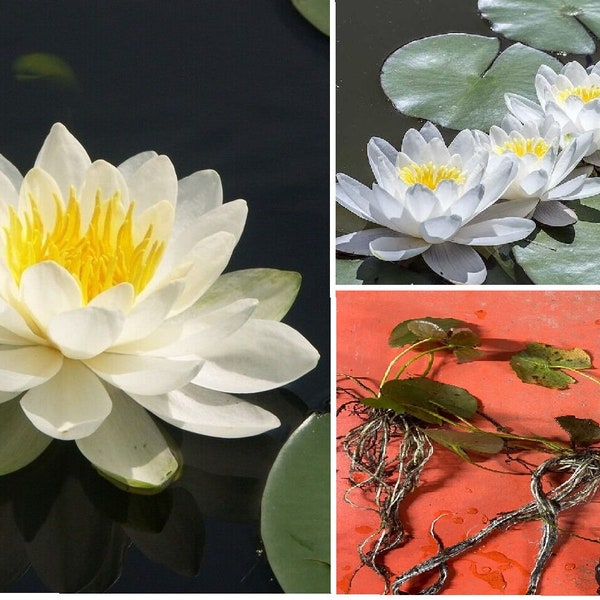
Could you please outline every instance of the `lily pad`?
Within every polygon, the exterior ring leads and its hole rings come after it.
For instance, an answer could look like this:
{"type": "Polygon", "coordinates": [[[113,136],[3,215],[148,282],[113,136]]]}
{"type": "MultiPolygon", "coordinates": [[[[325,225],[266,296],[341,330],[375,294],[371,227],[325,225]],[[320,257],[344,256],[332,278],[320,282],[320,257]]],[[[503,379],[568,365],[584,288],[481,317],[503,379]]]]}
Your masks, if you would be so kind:
{"type": "Polygon", "coordinates": [[[400,347],[405,345],[414,343],[419,340],[424,340],[433,337],[439,339],[443,339],[449,332],[453,328],[464,324],[460,321],[453,318],[424,317],[420,319],[413,319],[404,321],[395,326],[390,335],[388,341],[389,346],[394,347],[400,347]]]}
{"type": "Polygon", "coordinates": [[[513,251],[516,262],[520,265],[532,282],[536,284],[569,285],[576,284],[600,284],[600,269],[598,269],[598,241],[600,237],[600,223],[579,221],[570,230],[571,236],[567,238],[568,232],[559,240],[559,234],[550,234],[540,229],[531,242],[524,246],[515,245],[513,251]]]}
{"type": "Polygon", "coordinates": [[[438,424],[442,423],[440,413],[445,413],[463,418],[469,418],[474,415],[478,407],[478,400],[466,390],[462,388],[423,377],[417,377],[409,379],[388,381],[382,386],[379,398],[363,399],[364,403],[377,408],[388,408],[400,413],[409,414],[426,422],[438,424]]]}
{"type": "Polygon", "coordinates": [[[330,415],[321,415],[312,415],[292,434],[281,450],[268,477],[262,501],[261,532],[269,562],[278,581],[286,593],[330,593],[330,415]]]}
{"type": "Polygon", "coordinates": [[[534,384],[554,389],[566,389],[570,383],[574,383],[575,379],[558,369],[565,368],[576,370],[586,369],[592,366],[590,357],[585,350],[578,348],[564,349],[536,342],[527,344],[526,349],[516,354],[511,358],[510,365],[520,379],[526,383],[534,384]]]}
{"type": "Polygon", "coordinates": [[[357,271],[363,261],[362,259],[342,260],[336,259],[336,285],[362,285],[362,280],[358,278],[357,271]]]}
{"type": "Polygon", "coordinates": [[[330,21],[329,17],[330,13],[330,0],[292,0],[292,3],[299,12],[314,26],[320,31],[326,35],[330,35],[330,21]]]}
{"type": "Polygon", "coordinates": [[[491,23],[492,30],[510,39],[519,41],[542,50],[581,54],[592,54],[595,50],[595,43],[588,30],[597,36],[600,36],[600,4],[595,0],[479,0],[478,5],[481,15],[491,23]]]}
{"type": "Polygon", "coordinates": [[[490,433],[484,432],[468,432],[440,429],[428,429],[424,431],[428,437],[451,450],[464,459],[470,460],[464,451],[471,451],[488,454],[495,454],[502,451],[504,447],[504,441],[499,437],[490,433]]]}
{"type": "Polygon", "coordinates": [[[507,112],[503,96],[508,92],[516,93],[535,100],[534,78],[540,65],[544,64],[556,69],[562,66],[558,60],[542,52],[517,43],[511,46],[498,55],[500,44],[497,38],[458,33],[450,33],[416,40],[396,50],[384,63],[381,75],[382,88],[398,110],[406,115],[429,120],[452,129],[474,128],[488,130],[493,124],[499,124],[507,112]]]}
{"type": "Polygon", "coordinates": [[[41,80],[53,83],[68,88],[78,88],[76,76],[68,63],[58,56],[47,53],[30,53],[19,56],[14,60],[12,67],[16,80],[23,81],[41,80]]]}
{"type": "Polygon", "coordinates": [[[600,425],[595,421],[591,419],[584,419],[578,418],[573,415],[560,416],[555,419],[562,428],[568,433],[571,440],[574,445],[581,445],[585,446],[595,443],[600,442],[600,425]]]}

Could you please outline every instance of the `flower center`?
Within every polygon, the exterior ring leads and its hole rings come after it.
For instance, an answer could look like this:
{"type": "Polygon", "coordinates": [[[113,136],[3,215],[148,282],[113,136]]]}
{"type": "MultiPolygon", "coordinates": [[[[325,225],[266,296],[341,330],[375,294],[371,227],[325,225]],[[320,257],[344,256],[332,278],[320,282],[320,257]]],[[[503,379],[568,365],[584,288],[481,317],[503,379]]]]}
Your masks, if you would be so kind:
{"type": "Polygon", "coordinates": [[[590,86],[578,86],[565,89],[558,92],[557,97],[558,101],[562,103],[566,101],[569,96],[577,96],[585,103],[600,97],[600,86],[594,85],[590,86]]]}
{"type": "Polygon", "coordinates": [[[29,267],[43,261],[53,261],[67,269],[78,282],[85,304],[102,292],[120,283],[131,282],[136,294],[141,292],[153,276],[164,250],[165,244],[153,235],[153,226],[149,225],[144,234],[136,239],[134,232],[133,202],[125,209],[118,193],[106,200],[102,200],[99,191],[96,195],[94,209],[86,231],[81,231],[81,208],[75,193],[72,188],[67,207],[55,196],[56,216],[53,228],[47,227],[42,219],[36,199],[30,195],[28,208],[20,217],[14,208],[10,207],[8,225],[4,227],[6,260],[9,269],[18,285],[24,271],[29,267]]]}
{"type": "Polygon", "coordinates": [[[399,170],[399,176],[402,181],[408,185],[421,184],[433,190],[444,180],[452,180],[459,184],[464,182],[465,178],[461,171],[455,167],[449,167],[444,165],[436,166],[431,162],[419,165],[414,163],[404,167],[399,170]]]}
{"type": "Polygon", "coordinates": [[[506,152],[511,152],[520,157],[524,156],[526,154],[532,154],[536,155],[538,159],[541,159],[551,147],[543,138],[513,138],[503,144],[503,145],[495,147],[495,153],[502,154],[506,152]]]}

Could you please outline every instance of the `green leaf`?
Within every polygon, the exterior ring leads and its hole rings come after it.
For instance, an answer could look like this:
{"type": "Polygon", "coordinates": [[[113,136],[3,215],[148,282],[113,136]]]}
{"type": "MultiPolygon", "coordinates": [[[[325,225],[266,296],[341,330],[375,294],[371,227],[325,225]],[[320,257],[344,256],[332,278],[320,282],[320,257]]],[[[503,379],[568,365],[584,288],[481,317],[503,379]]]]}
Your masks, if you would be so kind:
{"type": "MultiPolygon", "coordinates": [[[[393,408],[394,404],[405,407],[407,413],[411,414],[414,407],[421,413],[425,411],[430,414],[428,419],[422,419],[431,422],[441,422],[435,415],[442,412],[468,419],[474,415],[478,407],[477,399],[466,390],[462,388],[423,377],[388,381],[382,387],[380,393],[381,400],[390,404],[389,408],[393,408]]],[[[418,414],[412,415],[421,418],[418,414]]]]}
{"type": "Polygon", "coordinates": [[[452,333],[449,338],[448,343],[453,346],[460,348],[474,347],[480,344],[481,340],[477,334],[468,328],[464,327],[453,329],[452,333]]]}
{"type": "Polygon", "coordinates": [[[329,20],[330,8],[329,0],[292,0],[292,3],[299,12],[314,26],[326,35],[330,35],[330,24],[329,20]]]}
{"type": "Polygon", "coordinates": [[[18,398],[0,403],[0,438],[2,442],[0,446],[0,476],[19,470],[35,460],[49,445],[53,439],[38,430],[25,415],[21,407],[18,398]]]}
{"type": "Polygon", "coordinates": [[[432,337],[426,332],[440,329],[445,333],[444,338],[451,328],[464,324],[460,321],[452,318],[444,318],[424,317],[420,319],[412,319],[401,322],[393,329],[389,337],[388,342],[389,346],[394,347],[399,347],[432,337]],[[426,324],[429,324],[433,327],[427,331],[426,324]]]}
{"type": "Polygon", "coordinates": [[[518,44],[512,45],[499,55],[499,39],[469,34],[453,33],[425,38],[411,42],[395,51],[384,63],[381,75],[381,83],[383,90],[399,111],[409,116],[425,119],[453,129],[477,128],[487,131],[493,124],[499,124],[507,112],[503,96],[508,92],[516,93],[535,100],[534,78],[540,65],[545,64],[555,69],[562,67],[558,60],[540,51],[518,44]]]}
{"type": "Polygon", "coordinates": [[[526,349],[516,354],[511,358],[510,365],[520,379],[526,383],[534,384],[554,389],[565,389],[576,380],[557,369],[566,368],[575,370],[591,368],[591,357],[581,348],[563,349],[537,342],[527,344],[526,349]]]}
{"type": "Polygon", "coordinates": [[[336,259],[336,285],[360,285],[363,281],[357,277],[357,271],[364,259],[346,260],[336,259]]]}
{"type": "Polygon", "coordinates": [[[311,415],[290,437],[281,450],[268,477],[262,501],[261,518],[261,532],[269,562],[278,581],[286,593],[329,593],[330,586],[330,415],[311,415]]]}
{"type": "Polygon", "coordinates": [[[478,0],[478,7],[483,17],[491,22],[493,31],[513,40],[517,40],[542,50],[579,54],[592,54],[595,50],[595,43],[586,28],[596,35],[600,36],[600,5],[597,0],[478,0]]]}
{"type": "Polygon", "coordinates": [[[536,284],[568,285],[577,284],[600,284],[600,269],[598,269],[598,241],[600,237],[600,224],[581,220],[571,227],[561,228],[565,231],[547,232],[540,229],[531,242],[526,246],[515,245],[513,252],[515,259],[535,285],[536,284]]]}
{"type": "Polygon", "coordinates": [[[357,259],[336,259],[337,285],[407,285],[418,284],[433,285],[439,283],[441,279],[430,270],[422,272],[406,268],[396,263],[385,261],[372,257],[357,259]]]}
{"type": "Polygon", "coordinates": [[[493,434],[485,432],[465,432],[452,430],[438,429],[426,429],[424,431],[428,437],[451,450],[463,458],[469,460],[464,451],[471,451],[488,454],[495,454],[501,452],[504,447],[504,441],[499,437],[493,434]]]}
{"type": "Polygon", "coordinates": [[[485,354],[485,352],[474,348],[461,347],[453,349],[453,352],[456,358],[458,363],[465,363],[470,362],[481,359],[485,354]]]}
{"type": "Polygon", "coordinates": [[[419,339],[427,339],[431,338],[437,340],[442,340],[446,338],[447,332],[441,327],[432,321],[422,320],[407,321],[407,329],[411,332],[419,339]]]}
{"type": "Polygon", "coordinates": [[[68,63],[58,56],[47,53],[30,53],[19,56],[15,59],[12,66],[14,74],[17,80],[23,81],[38,80],[43,80],[58,84],[65,87],[77,88],[78,84],[74,72],[68,63]]]}
{"type": "Polygon", "coordinates": [[[586,446],[600,441],[600,425],[595,421],[591,419],[584,419],[578,418],[572,415],[565,415],[554,418],[558,423],[568,434],[573,444],[586,446]]]}

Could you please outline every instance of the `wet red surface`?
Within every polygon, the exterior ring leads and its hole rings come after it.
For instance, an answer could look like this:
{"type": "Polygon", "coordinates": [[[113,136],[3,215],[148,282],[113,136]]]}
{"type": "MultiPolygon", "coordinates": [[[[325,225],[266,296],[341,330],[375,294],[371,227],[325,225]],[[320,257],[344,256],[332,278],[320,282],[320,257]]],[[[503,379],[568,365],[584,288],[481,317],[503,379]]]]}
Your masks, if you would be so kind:
{"type": "MultiPolygon", "coordinates": [[[[457,318],[470,324],[482,337],[485,360],[459,365],[452,357],[438,358],[431,374],[439,381],[467,388],[479,400],[486,413],[518,434],[535,434],[567,442],[567,437],[553,417],[567,414],[599,420],[600,386],[582,378],[567,390],[552,390],[522,383],[508,366],[508,358],[533,340],[566,348],[581,347],[591,354],[595,365],[600,366],[600,293],[596,291],[458,290],[445,291],[337,291],[337,372],[366,379],[369,384],[377,387],[390,360],[399,352],[387,346],[388,333],[401,321],[428,316],[457,318]]],[[[532,500],[528,477],[486,471],[466,462],[438,445],[421,478],[421,486],[406,499],[401,510],[410,538],[405,545],[389,553],[385,563],[395,576],[437,553],[437,544],[430,534],[431,523],[436,518],[435,531],[447,548],[480,530],[498,513],[515,509],[532,500]]],[[[481,545],[451,561],[445,594],[525,594],[542,527],[538,521],[521,524],[488,537],[481,545]]],[[[351,506],[341,498],[348,487],[348,460],[338,446],[337,463],[337,592],[342,593],[382,593],[382,579],[365,567],[353,576],[358,563],[357,545],[379,527],[376,513],[351,506]]],[[[600,545],[562,532],[537,592],[544,595],[596,595],[594,570],[600,558],[600,545]]],[[[565,531],[600,539],[600,495],[597,501],[562,512],[559,524],[565,531]]],[[[482,459],[480,465],[499,470],[518,470],[515,464],[507,464],[505,454],[482,459]]],[[[347,411],[342,411],[337,420],[338,437],[359,421],[347,411]]],[[[402,589],[413,594],[433,579],[424,576],[404,585],[402,589]]],[[[355,492],[352,498],[357,504],[372,508],[371,499],[355,492]]],[[[537,464],[549,455],[527,453],[527,458],[537,464]]],[[[338,381],[346,389],[357,391],[359,386],[348,380],[338,381]]],[[[412,374],[419,374],[422,363],[414,363],[412,374]]],[[[342,403],[349,398],[341,394],[337,402],[342,403]]],[[[588,372],[600,377],[600,368],[588,372]]]]}

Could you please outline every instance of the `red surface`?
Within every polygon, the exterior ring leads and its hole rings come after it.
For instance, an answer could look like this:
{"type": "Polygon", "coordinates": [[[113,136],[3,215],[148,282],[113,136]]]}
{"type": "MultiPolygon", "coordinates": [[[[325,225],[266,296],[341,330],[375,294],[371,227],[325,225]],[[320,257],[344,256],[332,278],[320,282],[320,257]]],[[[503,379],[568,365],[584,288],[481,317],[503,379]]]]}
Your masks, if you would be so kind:
{"type": "MultiPolygon", "coordinates": [[[[436,360],[435,379],[466,388],[479,399],[486,413],[520,434],[535,434],[567,441],[566,435],[553,418],[565,414],[598,420],[600,386],[581,378],[566,391],[551,390],[521,382],[508,366],[507,356],[522,349],[527,341],[538,341],[567,348],[578,346],[588,351],[600,368],[600,293],[596,291],[458,290],[445,291],[337,291],[337,372],[370,379],[377,386],[390,360],[399,352],[387,346],[388,335],[396,324],[407,319],[426,317],[452,317],[470,323],[484,339],[482,348],[491,351],[486,360],[459,365],[452,359],[436,360]]],[[[449,451],[436,445],[433,457],[427,465],[419,489],[406,500],[403,508],[411,539],[407,544],[391,553],[386,563],[396,575],[438,552],[429,532],[431,522],[437,517],[436,531],[447,547],[479,529],[499,512],[513,510],[532,500],[528,476],[514,476],[485,471],[462,461],[449,451]]],[[[487,538],[475,551],[450,561],[449,583],[443,594],[524,594],[536,553],[542,525],[537,521],[523,524],[487,538]]],[[[337,593],[383,593],[382,581],[367,568],[361,569],[348,588],[349,576],[359,564],[356,546],[379,525],[376,514],[352,507],[341,498],[348,485],[348,461],[337,443],[337,593]]],[[[537,592],[544,595],[596,595],[594,569],[600,558],[600,545],[562,534],[537,592]]],[[[597,501],[561,513],[560,526],[591,538],[600,538],[600,495],[597,501]]],[[[343,410],[337,421],[337,436],[342,435],[359,420],[343,410]]],[[[484,459],[480,464],[505,470],[504,455],[484,459]]],[[[344,387],[357,390],[356,385],[344,380],[344,387]]],[[[546,456],[527,454],[539,462],[546,456]]],[[[413,373],[418,375],[421,363],[416,363],[413,373]]],[[[588,372],[600,377],[600,369],[588,372]]],[[[349,398],[339,395],[339,404],[349,398]]],[[[411,592],[409,583],[402,588],[411,592]]]]}

